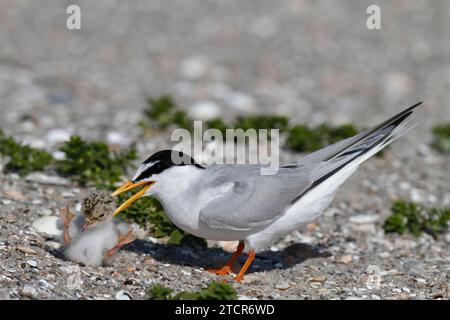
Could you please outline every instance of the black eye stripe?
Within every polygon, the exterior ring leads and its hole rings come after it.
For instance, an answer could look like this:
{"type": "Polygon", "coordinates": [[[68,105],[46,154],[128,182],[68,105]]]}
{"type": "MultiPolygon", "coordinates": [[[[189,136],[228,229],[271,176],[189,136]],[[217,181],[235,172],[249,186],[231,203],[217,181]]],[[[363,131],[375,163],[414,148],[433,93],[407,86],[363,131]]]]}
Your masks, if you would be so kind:
{"type": "Polygon", "coordinates": [[[196,161],[184,153],[177,151],[168,150],[164,150],[155,153],[145,160],[142,165],[153,163],[136,178],[135,181],[146,179],[150,177],[155,174],[158,174],[167,169],[174,166],[178,166],[193,165],[200,169],[204,169],[205,168],[195,162],[196,161]],[[181,163],[174,163],[173,158],[178,159],[182,159],[181,163]]]}

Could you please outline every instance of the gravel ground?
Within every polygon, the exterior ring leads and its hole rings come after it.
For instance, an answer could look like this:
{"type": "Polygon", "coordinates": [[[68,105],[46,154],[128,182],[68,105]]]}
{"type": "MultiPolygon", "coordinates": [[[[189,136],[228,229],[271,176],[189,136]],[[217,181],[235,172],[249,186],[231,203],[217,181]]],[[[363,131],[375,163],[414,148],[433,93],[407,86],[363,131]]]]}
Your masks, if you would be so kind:
{"type": "MultiPolygon", "coordinates": [[[[135,143],[142,159],[155,150],[168,146],[168,133],[162,133],[143,139],[138,125],[147,97],[169,92],[196,119],[214,115],[232,119],[236,114],[277,113],[290,116],[293,123],[319,123],[324,120],[337,125],[349,121],[365,126],[373,125],[399,110],[418,101],[424,101],[419,126],[388,150],[384,157],[368,160],[339,192],[328,211],[315,223],[286,237],[258,256],[244,282],[234,285],[242,297],[278,299],[448,299],[450,260],[450,233],[437,240],[425,235],[419,238],[384,234],[381,227],[394,199],[402,198],[436,206],[450,206],[450,160],[428,148],[431,126],[450,119],[450,60],[450,5],[448,1],[380,2],[383,30],[368,31],[365,26],[367,1],[247,1],[210,1],[206,4],[195,1],[135,1],[131,4],[119,1],[72,1],[82,7],[82,31],[65,29],[65,1],[10,1],[0,2],[0,128],[32,146],[56,153],[57,147],[73,133],[89,139],[101,139],[120,147],[135,143]]],[[[57,209],[73,198],[80,200],[88,191],[60,178],[52,180],[53,172],[45,172],[43,176],[34,174],[24,179],[11,174],[0,174],[0,298],[76,299],[144,298],[149,285],[162,284],[177,290],[196,290],[217,278],[202,269],[220,264],[230,254],[219,248],[200,248],[168,245],[150,238],[136,242],[122,250],[111,266],[95,268],[81,266],[61,258],[57,240],[37,232],[31,225],[40,217],[57,215],[57,209]]],[[[283,150],[282,159],[288,161],[301,156],[283,150]]]]}

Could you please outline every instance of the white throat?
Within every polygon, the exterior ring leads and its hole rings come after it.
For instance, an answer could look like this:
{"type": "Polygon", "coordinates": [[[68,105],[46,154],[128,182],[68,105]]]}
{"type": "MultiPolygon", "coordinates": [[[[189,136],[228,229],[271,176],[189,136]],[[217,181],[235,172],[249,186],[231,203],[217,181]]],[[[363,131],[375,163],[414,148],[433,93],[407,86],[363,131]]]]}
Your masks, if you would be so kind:
{"type": "Polygon", "coordinates": [[[159,174],[154,176],[156,182],[149,190],[146,195],[154,196],[163,203],[167,204],[167,202],[181,194],[183,194],[190,191],[194,185],[196,185],[203,173],[203,169],[198,168],[194,166],[187,165],[185,166],[174,166],[165,170],[159,174]]]}

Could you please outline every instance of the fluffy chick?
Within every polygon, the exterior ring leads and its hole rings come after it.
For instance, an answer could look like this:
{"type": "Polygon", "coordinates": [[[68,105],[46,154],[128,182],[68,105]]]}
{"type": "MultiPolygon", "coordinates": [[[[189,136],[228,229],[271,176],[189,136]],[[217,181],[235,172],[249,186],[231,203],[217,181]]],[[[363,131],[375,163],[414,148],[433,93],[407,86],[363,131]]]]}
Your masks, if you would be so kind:
{"type": "Polygon", "coordinates": [[[63,242],[65,246],[64,254],[69,260],[92,266],[100,266],[106,263],[110,262],[115,253],[123,246],[133,241],[137,238],[133,229],[126,223],[113,218],[113,214],[115,207],[109,196],[104,191],[90,194],[83,202],[82,209],[82,213],[77,215],[72,214],[69,207],[60,209],[61,218],[63,222],[64,228],[63,242]]]}

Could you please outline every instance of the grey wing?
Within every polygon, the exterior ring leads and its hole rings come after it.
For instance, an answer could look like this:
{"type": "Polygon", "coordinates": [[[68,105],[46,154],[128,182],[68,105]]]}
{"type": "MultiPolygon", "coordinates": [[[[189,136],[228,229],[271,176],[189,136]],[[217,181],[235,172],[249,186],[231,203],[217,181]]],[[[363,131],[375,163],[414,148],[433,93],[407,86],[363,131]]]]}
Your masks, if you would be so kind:
{"type": "Polygon", "coordinates": [[[285,168],[281,168],[276,175],[260,175],[259,171],[256,167],[240,166],[232,166],[233,169],[230,168],[224,169],[211,181],[210,185],[220,186],[221,185],[230,185],[230,189],[210,202],[200,210],[200,219],[209,226],[217,229],[248,230],[252,228],[265,226],[269,224],[283,213],[289,207],[297,196],[311,185],[312,181],[309,176],[308,171],[301,167],[285,168]]]}

